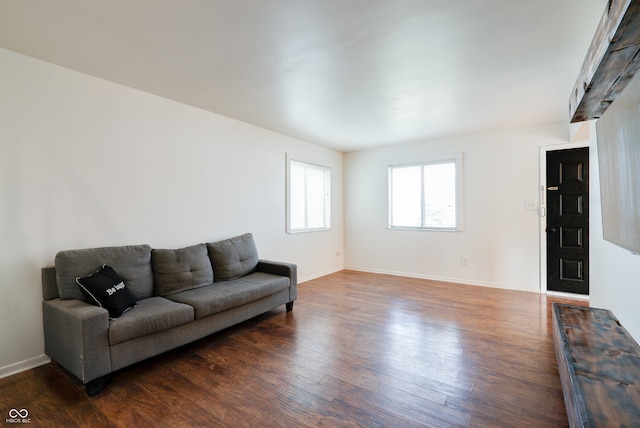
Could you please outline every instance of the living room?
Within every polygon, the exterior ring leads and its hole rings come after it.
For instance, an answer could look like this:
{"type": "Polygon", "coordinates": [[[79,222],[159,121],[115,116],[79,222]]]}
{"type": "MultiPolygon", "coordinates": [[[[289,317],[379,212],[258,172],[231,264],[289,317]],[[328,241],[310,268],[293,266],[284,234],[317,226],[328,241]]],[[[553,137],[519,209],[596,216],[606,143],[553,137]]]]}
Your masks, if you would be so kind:
{"type": "MultiPolygon", "coordinates": [[[[300,287],[306,282],[344,269],[438,280],[534,293],[542,291],[539,210],[525,208],[530,200],[539,208],[541,147],[571,147],[568,120],[553,120],[513,127],[437,137],[430,140],[343,151],[290,136],[84,73],[5,48],[0,38],[0,127],[1,131],[0,234],[0,302],[0,378],[48,363],[44,350],[40,269],[51,264],[58,250],[146,243],[155,248],[176,248],[253,232],[261,258],[297,263],[300,287]],[[458,232],[395,231],[387,228],[387,173],[385,161],[451,153],[464,153],[464,231],[458,232]],[[286,157],[288,153],[331,168],[331,228],[325,232],[286,234],[286,157]]],[[[591,227],[590,306],[610,308],[634,337],[640,338],[640,315],[636,309],[639,298],[640,258],[602,239],[597,154],[591,149],[591,227]]],[[[586,49],[605,4],[590,1],[596,19],[584,30],[582,45],[586,49]]],[[[588,124],[590,139],[578,144],[595,146],[595,124],[588,124]]],[[[585,53],[579,51],[575,74],[585,53]]],[[[571,88],[562,88],[565,100],[571,88]]]]}

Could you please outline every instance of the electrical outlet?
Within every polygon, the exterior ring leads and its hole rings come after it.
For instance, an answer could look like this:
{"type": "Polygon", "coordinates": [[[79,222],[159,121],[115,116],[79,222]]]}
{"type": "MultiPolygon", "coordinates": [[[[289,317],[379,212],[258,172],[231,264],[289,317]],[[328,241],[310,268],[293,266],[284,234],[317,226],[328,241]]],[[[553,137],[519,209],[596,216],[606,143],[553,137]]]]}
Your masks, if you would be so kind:
{"type": "Polygon", "coordinates": [[[339,249],[335,251],[336,257],[342,256],[341,255],[341,250],[339,249]]]}
{"type": "Polygon", "coordinates": [[[468,266],[468,258],[465,256],[464,255],[461,259],[461,264],[464,266],[468,266]]]}

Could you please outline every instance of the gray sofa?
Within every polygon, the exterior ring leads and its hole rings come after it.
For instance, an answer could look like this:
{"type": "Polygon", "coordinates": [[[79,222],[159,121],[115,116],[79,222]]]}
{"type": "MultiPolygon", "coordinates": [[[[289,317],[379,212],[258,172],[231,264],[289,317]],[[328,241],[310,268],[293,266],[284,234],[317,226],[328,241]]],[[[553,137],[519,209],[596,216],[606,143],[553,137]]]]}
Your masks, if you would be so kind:
{"type": "Polygon", "coordinates": [[[102,390],[104,376],[137,362],[180,346],[261,314],[284,304],[288,313],[292,310],[297,294],[297,269],[295,264],[259,260],[252,234],[245,234],[227,240],[172,250],[166,249],[153,249],[147,245],[141,245],[61,251],[55,256],[55,266],[42,268],[43,306],[45,353],[83,382],[88,394],[93,396],[102,390]],[[103,264],[109,265],[117,272],[136,301],[136,306],[111,320],[106,309],[88,303],[75,278],[90,274],[103,264]]]}

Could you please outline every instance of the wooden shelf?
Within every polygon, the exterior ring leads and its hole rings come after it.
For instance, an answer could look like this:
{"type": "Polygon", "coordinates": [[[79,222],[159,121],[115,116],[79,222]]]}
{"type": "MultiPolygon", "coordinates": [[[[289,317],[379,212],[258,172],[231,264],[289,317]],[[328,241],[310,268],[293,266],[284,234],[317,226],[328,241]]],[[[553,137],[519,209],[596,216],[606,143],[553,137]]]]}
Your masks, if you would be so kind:
{"type": "Polygon", "coordinates": [[[569,423],[571,427],[595,427],[640,426],[640,347],[608,310],[553,303],[553,334],[554,344],[569,423]]]}
{"type": "Polygon", "coordinates": [[[608,107],[620,94],[640,68],[640,0],[609,0],[607,7],[602,17],[570,96],[569,105],[571,123],[600,118],[608,107]]]}

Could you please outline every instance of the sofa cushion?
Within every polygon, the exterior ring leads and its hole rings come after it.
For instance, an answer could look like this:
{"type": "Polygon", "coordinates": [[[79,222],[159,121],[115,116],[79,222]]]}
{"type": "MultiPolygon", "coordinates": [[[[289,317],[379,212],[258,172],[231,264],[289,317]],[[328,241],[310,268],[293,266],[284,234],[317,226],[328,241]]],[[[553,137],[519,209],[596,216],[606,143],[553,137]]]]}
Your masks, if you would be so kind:
{"type": "Polygon", "coordinates": [[[218,242],[207,244],[209,255],[214,272],[214,281],[226,281],[238,278],[252,272],[256,269],[258,262],[258,255],[252,234],[249,233],[218,242]]]}
{"type": "Polygon", "coordinates": [[[289,278],[260,272],[255,272],[241,278],[186,291],[169,295],[167,299],[191,305],[195,310],[195,318],[198,319],[261,299],[287,289],[290,285],[289,278]]]}
{"type": "Polygon", "coordinates": [[[128,311],[120,317],[110,322],[109,329],[109,344],[113,345],[173,328],[190,322],[194,320],[194,311],[191,306],[171,301],[161,297],[151,297],[139,301],[136,307],[128,311]]]}
{"type": "Polygon", "coordinates": [[[152,296],[153,292],[153,276],[151,268],[151,247],[147,245],[136,245],[130,246],[107,247],[61,251],[56,254],[55,261],[58,292],[61,299],[73,299],[86,300],[80,290],[75,280],[78,277],[82,277],[94,272],[99,266],[106,264],[112,267],[124,281],[136,300],[140,300],[152,296]]]}
{"type": "Polygon", "coordinates": [[[136,300],[130,292],[123,281],[113,268],[103,264],[97,271],[87,276],[75,278],[81,291],[89,303],[107,309],[110,318],[114,319],[120,316],[125,312],[136,305],[136,300]]]}
{"type": "Polygon", "coordinates": [[[154,294],[162,296],[211,284],[213,281],[213,271],[205,243],[175,250],[167,249],[152,249],[151,260],[155,286],[154,294]]]}

